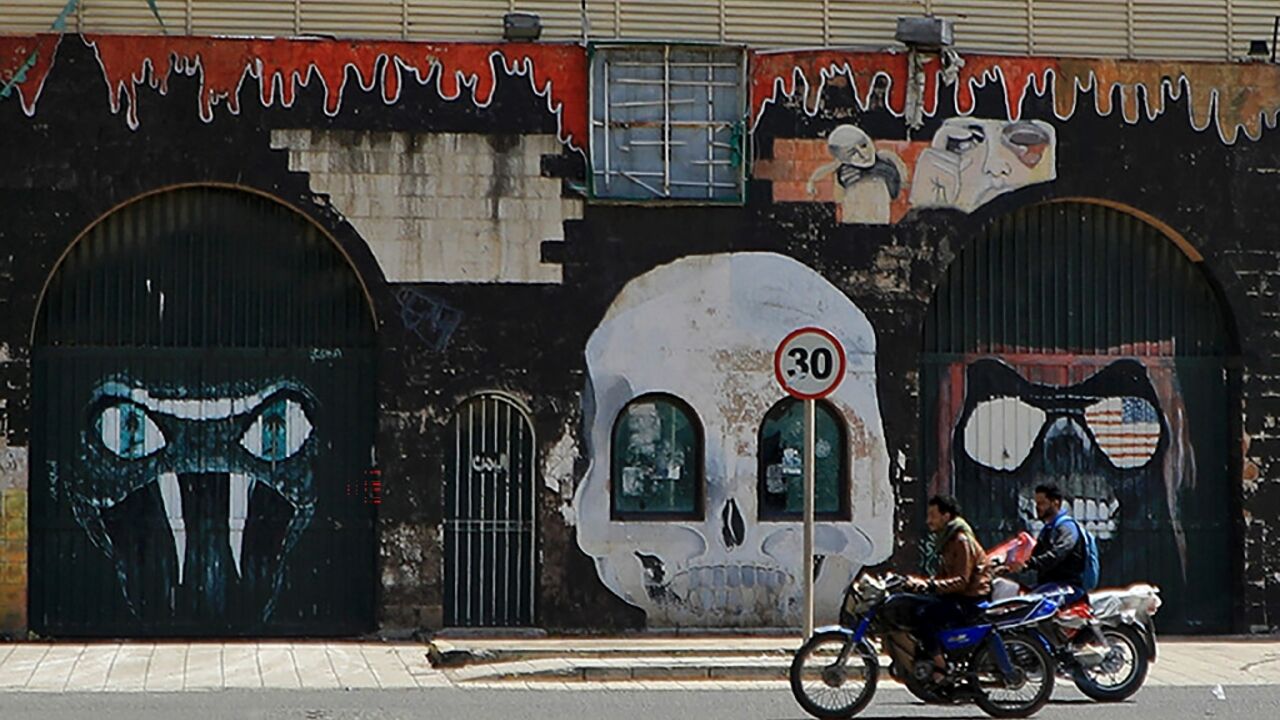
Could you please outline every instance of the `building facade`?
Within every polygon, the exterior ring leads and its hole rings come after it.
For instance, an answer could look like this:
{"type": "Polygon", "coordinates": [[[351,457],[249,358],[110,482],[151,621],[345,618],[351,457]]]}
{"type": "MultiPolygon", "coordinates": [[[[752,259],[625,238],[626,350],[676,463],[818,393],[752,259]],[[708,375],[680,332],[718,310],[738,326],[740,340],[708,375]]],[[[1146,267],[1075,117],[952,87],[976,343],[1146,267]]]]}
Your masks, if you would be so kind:
{"type": "MultiPolygon", "coordinates": [[[[800,615],[800,413],[772,379],[773,346],[794,327],[822,324],[848,349],[847,379],[817,412],[818,616],[824,616],[858,568],[929,562],[923,503],[932,492],[954,492],[987,544],[1036,525],[1028,504],[1037,482],[1060,481],[1101,546],[1104,583],[1155,582],[1163,588],[1162,628],[1178,632],[1259,632],[1280,626],[1280,484],[1276,484],[1280,258],[1271,196],[1280,177],[1280,68],[1231,60],[1247,30],[1228,22],[1217,60],[1097,57],[1016,45],[1008,55],[970,49],[959,19],[956,53],[747,45],[727,30],[698,44],[680,36],[556,38],[553,12],[543,41],[208,36],[188,13],[188,35],[144,33],[145,9],[124,34],[93,31],[93,1],[80,8],[81,32],[0,34],[0,72],[12,91],[0,104],[0,339],[3,521],[0,620],[6,633],[49,635],[345,635],[468,626],[588,629],[797,626],[800,615]]],[[[834,17],[861,17],[845,3],[813,3],[828,34],[834,17]]],[[[547,3],[574,19],[577,3],[547,3]]]]}

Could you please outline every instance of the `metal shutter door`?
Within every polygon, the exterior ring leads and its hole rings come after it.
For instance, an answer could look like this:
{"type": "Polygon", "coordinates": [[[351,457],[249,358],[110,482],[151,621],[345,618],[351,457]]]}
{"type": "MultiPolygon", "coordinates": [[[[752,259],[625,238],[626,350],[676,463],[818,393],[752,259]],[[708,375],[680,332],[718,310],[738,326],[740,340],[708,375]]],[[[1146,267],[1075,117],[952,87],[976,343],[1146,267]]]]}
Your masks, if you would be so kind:
{"type": "Polygon", "coordinates": [[[618,23],[622,39],[682,40],[716,40],[720,38],[722,18],[720,4],[715,0],[615,0],[618,6],[618,23]]]}
{"type": "Polygon", "coordinates": [[[1129,15],[1125,0],[1035,0],[1032,19],[1034,52],[1043,55],[1107,56],[1127,56],[1129,52],[1129,15]]]}
{"type": "Polygon", "coordinates": [[[924,3],[910,0],[899,0],[895,3],[873,0],[849,0],[829,3],[830,45],[851,45],[872,48],[894,46],[897,17],[923,13],[924,3]]]}
{"type": "MultiPolygon", "coordinates": [[[[530,12],[538,15],[542,25],[541,39],[554,41],[579,40],[582,36],[582,13],[580,3],[563,0],[537,0],[533,1],[515,0],[509,4],[515,12],[530,12]]],[[[495,18],[495,24],[499,37],[502,31],[502,16],[500,12],[495,18]]],[[[612,19],[612,14],[597,9],[595,13],[602,21],[606,18],[612,19]]],[[[591,18],[592,32],[596,31],[596,17],[591,18]]],[[[606,27],[607,36],[611,36],[613,29],[606,27]]],[[[590,3],[589,5],[600,5],[603,3],[590,3]]]]}
{"type": "Polygon", "coordinates": [[[304,33],[327,34],[343,37],[401,37],[404,19],[402,4],[396,0],[309,0],[301,5],[302,26],[304,33]]]}
{"type": "MultiPolygon", "coordinates": [[[[6,0],[0,10],[0,33],[13,34],[43,32],[48,31],[65,4],[65,0],[6,0]]],[[[74,15],[68,19],[68,29],[74,29],[75,19],[74,15]]]]}
{"type": "Polygon", "coordinates": [[[418,40],[496,40],[502,37],[502,16],[508,11],[509,3],[504,0],[469,0],[465,3],[433,2],[422,0],[408,0],[408,38],[418,40]]]}
{"type": "Polygon", "coordinates": [[[788,46],[811,47],[824,45],[824,2],[817,0],[724,0],[724,10],[726,18],[725,40],[766,47],[783,47],[788,46]]]}
{"type": "Polygon", "coordinates": [[[300,34],[301,1],[297,0],[259,0],[249,4],[241,0],[193,0],[191,11],[191,32],[200,35],[212,35],[216,34],[287,36],[300,34]]]}
{"type": "MultiPolygon", "coordinates": [[[[106,32],[160,34],[161,28],[147,3],[142,0],[80,0],[81,29],[86,32],[106,32]]],[[[157,0],[157,9],[170,33],[182,33],[186,31],[186,0],[157,0]]]]}
{"type": "Polygon", "coordinates": [[[955,45],[960,52],[989,52],[1005,54],[1025,53],[1028,49],[1028,11],[1029,3],[1024,0],[936,0],[932,3],[934,14],[955,20],[955,45]]]}
{"type": "Polygon", "coordinates": [[[1228,0],[1132,0],[1134,24],[1134,56],[1138,58],[1166,58],[1220,60],[1226,59],[1228,52],[1228,24],[1227,20],[1228,0]]]}

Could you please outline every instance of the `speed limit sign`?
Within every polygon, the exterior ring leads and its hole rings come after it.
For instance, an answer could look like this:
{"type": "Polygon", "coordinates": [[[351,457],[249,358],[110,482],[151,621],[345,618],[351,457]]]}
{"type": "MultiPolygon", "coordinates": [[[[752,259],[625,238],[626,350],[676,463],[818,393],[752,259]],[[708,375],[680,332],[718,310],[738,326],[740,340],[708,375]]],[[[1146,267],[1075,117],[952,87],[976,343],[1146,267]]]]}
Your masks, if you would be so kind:
{"type": "Polygon", "coordinates": [[[843,380],[846,369],[846,358],[844,350],[837,338],[826,330],[816,327],[806,327],[794,331],[785,337],[775,350],[774,367],[777,380],[785,392],[798,399],[811,400],[823,398],[833,392],[843,380]]]}

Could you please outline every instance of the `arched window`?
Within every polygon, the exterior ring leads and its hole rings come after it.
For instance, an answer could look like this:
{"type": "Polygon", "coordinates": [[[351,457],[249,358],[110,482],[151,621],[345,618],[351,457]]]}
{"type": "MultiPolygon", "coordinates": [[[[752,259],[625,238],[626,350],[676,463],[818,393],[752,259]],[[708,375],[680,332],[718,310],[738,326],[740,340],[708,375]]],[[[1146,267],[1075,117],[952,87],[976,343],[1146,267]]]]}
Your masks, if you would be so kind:
{"type": "Polygon", "coordinates": [[[615,518],[649,519],[702,517],[702,431],[694,412],[686,403],[670,395],[650,394],[633,399],[620,411],[613,428],[611,459],[611,515],[615,518]]]}
{"type": "MultiPolygon", "coordinates": [[[[803,515],[804,409],[802,402],[787,397],[773,406],[766,415],[760,427],[758,446],[758,514],[761,519],[800,519],[803,515]]],[[[824,402],[817,402],[815,410],[815,509],[817,517],[824,519],[846,519],[849,515],[848,501],[849,495],[847,466],[848,450],[844,419],[832,406],[824,402]]]]}

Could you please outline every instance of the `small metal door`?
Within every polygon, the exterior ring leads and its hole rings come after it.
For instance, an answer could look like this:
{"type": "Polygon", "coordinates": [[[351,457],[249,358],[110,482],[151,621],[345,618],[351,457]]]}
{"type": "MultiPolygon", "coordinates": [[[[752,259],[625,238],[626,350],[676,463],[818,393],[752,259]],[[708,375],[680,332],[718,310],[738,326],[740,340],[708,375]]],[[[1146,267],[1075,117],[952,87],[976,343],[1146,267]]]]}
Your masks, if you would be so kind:
{"type": "Polygon", "coordinates": [[[456,410],[448,437],[454,442],[447,460],[445,494],[445,625],[455,627],[529,626],[534,622],[537,573],[534,494],[536,468],[534,433],[526,412],[509,398],[494,392],[468,399],[456,410]]]}

